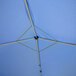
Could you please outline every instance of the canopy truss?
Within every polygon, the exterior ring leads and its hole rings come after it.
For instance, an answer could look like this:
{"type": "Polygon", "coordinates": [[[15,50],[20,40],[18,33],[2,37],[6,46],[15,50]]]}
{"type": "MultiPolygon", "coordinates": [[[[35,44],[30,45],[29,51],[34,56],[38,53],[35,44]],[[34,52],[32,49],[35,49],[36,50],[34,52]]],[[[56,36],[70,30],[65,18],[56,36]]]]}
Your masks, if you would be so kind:
{"type": "Polygon", "coordinates": [[[40,76],[42,76],[42,70],[41,65],[40,52],[41,52],[50,47],[56,44],[57,43],[68,45],[72,46],[76,46],[76,44],[70,43],[59,41],[54,38],[47,33],[45,32],[41,29],[35,25],[34,25],[31,15],[28,5],[27,0],[25,0],[25,3],[28,13],[30,19],[31,25],[19,38],[15,41],[13,41],[5,43],[0,44],[0,46],[2,46],[10,44],[18,43],[22,45],[31,49],[32,50],[37,52],[38,54],[38,67],[39,65],[40,76]],[[37,50],[34,49],[20,42],[32,40],[35,39],[37,44],[36,43],[37,47],[37,50]],[[54,42],[54,44],[52,44],[40,50],[39,47],[39,39],[42,40],[49,41],[50,42],[54,42]],[[25,39],[19,40],[27,33],[28,29],[29,31],[32,26],[34,33],[35,36],[32,38],[25,39]],[[37,28],[48,35],[50,38],[53,38],[51,39],[40,37],[38,36],[36,32],[35,27],[37,28]]]}

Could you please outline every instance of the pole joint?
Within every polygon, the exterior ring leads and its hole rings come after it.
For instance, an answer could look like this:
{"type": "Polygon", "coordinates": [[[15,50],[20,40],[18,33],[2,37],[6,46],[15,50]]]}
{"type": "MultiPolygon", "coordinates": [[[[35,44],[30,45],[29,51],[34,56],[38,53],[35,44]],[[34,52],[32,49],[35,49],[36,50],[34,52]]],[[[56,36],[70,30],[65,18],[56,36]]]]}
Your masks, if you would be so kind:
{"type": "Polygon", "coordinates": [[[39,37],[38,36],[34,36],[34,37],[37,41],[39,37]]]}

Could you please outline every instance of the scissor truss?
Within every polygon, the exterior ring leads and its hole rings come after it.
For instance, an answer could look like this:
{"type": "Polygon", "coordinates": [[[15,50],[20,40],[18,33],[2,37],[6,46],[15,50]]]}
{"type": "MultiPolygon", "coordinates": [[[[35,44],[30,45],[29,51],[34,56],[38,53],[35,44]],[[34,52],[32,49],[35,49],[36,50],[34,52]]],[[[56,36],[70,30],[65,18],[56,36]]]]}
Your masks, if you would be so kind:
{"type": "Polygon", "coordinates": [[[40,76],[42,76],[41,62],[40,57],[40,52],[48,48],[49,47],[50,47],[56,44],[57,43],[69,45],[74,46],[76,46],[76,44],[68,43],[60,41],[57,40],[45,32],[41,29],[35,25],[34,25],[31,15],[28,5],[27,0],[25,0],[25,2],[28,13],[30,19],[31,25],[19,38],[15,41],[4,43],[0,44],[0,46],[8,45],[9,44],[18,43],[33,50],[33,51],[37,51],[38,53],[38,58],[39,62],[38,60],[39,64],[38,62],[39,66],[40,70],[39,68],[40,71],[40,76]],[[42,40],[53,42],[55,43],[53,44],[51,44],[51,45],[44,48],[40,50],[39,47],[39,39],[42,40]],[[37,50],[34,49],[20,42],[22,42],[32,40],[35,39],[37,44],[36,43],[37,47],[37,50]],[[33,28],[34,34],[35,36],[33,38],[21,39],[28,31],[29,30],[31,29],[29,28],[33,28]],[[35,27],[37,28],[48,35],[49,36],[51,37],[49,38],[47,38],[39,37],[36,32],[35,27]],[[51,38],[52,38],[52,39],[51,40],[51,38]]]}

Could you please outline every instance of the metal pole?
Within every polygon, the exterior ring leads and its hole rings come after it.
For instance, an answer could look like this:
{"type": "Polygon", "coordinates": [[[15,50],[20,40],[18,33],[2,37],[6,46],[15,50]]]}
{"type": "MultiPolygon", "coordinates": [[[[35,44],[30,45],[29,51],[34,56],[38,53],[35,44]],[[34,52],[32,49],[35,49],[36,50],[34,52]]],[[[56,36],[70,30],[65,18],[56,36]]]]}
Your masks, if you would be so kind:
{"type": "Polygon", "coordinates": [[[27,0],[25,0],[26,7],[28,12],[29,17],[33,28],[35,36],[37,36],[34,26],[33,19],[32,19],[30,11],[28,5],[27,0]]]}
{"type": "Polygon", "coordinates": [[[40,38],[40,37],[38,38],[42,40],[51,41],[57,43],[66,44],[67,45],[76,46],[76,44],[69,43],[56,40],[54,40],[46,38],[40,38]]]}
{"type": "Polygon", "coordinates": [[[26,41],[34,39],[35,38],[30,38],[32,39],[28,39],[18,40],[10,42],[0,44],[0,46],[2,46],[15,43],[26,41]]]}
{"type": "Polygon", "coordinates": [[[39,46],[38,39],[36,40],[37,42],[37,46],[38,58],[38,62],[40,63],[38,63],[40,71],[40,76],[42,76],[42,74],[41,63],[40,57],[39,46]]]}

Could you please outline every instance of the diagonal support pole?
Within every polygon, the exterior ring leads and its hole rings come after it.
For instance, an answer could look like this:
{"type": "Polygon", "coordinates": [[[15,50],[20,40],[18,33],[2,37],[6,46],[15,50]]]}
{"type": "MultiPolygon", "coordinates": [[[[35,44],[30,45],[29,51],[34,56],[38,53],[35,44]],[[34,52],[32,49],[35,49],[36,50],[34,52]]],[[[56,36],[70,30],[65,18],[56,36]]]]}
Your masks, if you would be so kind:
{"type": "Polygon", "coordinates": [[[34,31],[35,36],[37,36],[34,26],[33,19],[32,19],[30,11],[28,5],[27,0],[25,0],[25,4],[27,9],[30,20],[34,31]]]}
{"type": "Polygon", "coordinates": [[[19,40],[30,30],[32,26],[30,26],[19,38],[16,40],[19,40]]]}
{"type": "Polygon", "coordinates": [[[40,72],[40,76],[42,76],[42,72],[41,65],[40,57],[39,46],[38,39],[36,40],[37,42],[37,50],[38,54],[39,66],[40,72]]]}
{"type": "Polygon", "coordinates": [[[40,52],[41,52],[50,47],[56,44],[57,43],[54,43],[40,50],[40,52]]]}
{"type": "Polygon", "coordinates": [[[43,40],[50,41],[57,43],[66,44],[67,45],[76,46],[76,44],[69,43],[56,40],[55,40],[44,38],[39,37],[39,39],[43,40]]]}
{"type": "Polygon", "coordinates": [[[57,40],[55,38],[50,35],[46,32],[42,30],[42,29],[35,25],[34,25],[37,29],[44,33],[51,38],[55,40],[57,40]]]}
{"type": "Polygon", "coordinates": [[[38,51],[22,43],[18,42],[19,44],[23,45],[23,46],[28,48],[32,50],[32,51],[36,51],[36,52],[38,51]]]}

